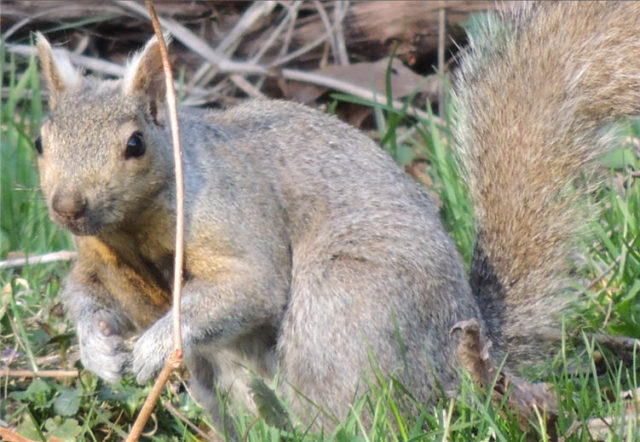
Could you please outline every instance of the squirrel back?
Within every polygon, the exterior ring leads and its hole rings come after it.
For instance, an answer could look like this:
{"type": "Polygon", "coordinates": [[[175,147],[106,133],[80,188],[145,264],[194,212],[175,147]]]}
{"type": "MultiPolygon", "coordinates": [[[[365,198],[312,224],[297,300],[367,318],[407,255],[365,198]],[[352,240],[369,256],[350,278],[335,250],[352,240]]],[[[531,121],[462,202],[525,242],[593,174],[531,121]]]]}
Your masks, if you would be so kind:
{"type": "Polygon", "coordinates": [[[473,257],[470,281],[495,349],[509,354],[509,361],[518,364],[536,360],[549,344],[549,338],[558,338],[560,313],[571,299],[570,258],[576,253],[576,233],[584,232],[585,212],[578,204],[588,187],[576,180],[593,169],[593,161],[610,147],[607,124],[640,113],[640,2],[542,2],[527,4],[502,16],[498,14],[489,15],[477,35],[471,35],[471,54],[464,57],[456,77],[454,131],[477,222],[477,240],[473,257]]]}

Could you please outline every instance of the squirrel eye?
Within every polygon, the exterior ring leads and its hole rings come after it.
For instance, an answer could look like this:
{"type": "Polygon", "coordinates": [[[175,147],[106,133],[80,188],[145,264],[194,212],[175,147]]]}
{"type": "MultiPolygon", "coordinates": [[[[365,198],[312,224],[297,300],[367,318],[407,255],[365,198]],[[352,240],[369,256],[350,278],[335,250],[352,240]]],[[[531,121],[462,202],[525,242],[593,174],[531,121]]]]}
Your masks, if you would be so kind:
{"type": "Polygon", "coordinates": [[[125,154],[125,158],[138,157],[142,156],[144,154],[146,149],[142,134],[141,132],[137,131],[132,134],[127,143],[125,154]]]}
{"type": "Polygon", "coordinates": [[[42,144],[41,137],[39,136],[35,139],[34,144],[34,146],[38,154],[38,155],[42,155],[42,144]]]}

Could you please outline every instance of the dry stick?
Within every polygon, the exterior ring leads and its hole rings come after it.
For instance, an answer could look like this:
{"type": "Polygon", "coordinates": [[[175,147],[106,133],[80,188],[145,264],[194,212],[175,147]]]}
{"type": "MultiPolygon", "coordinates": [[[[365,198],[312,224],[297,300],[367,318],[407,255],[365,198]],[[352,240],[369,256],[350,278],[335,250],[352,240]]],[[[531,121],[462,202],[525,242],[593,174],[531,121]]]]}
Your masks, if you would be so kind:
{"type": "MultiPolygon", "coordinates": [[[[298,17],[298,11],[300,8],[300,4],[295,3],[289,6],[289,10],[293,11],[282,43],[280,48],[279,55],[281,56],[285,55],[288,51],[293,38],[293,34],[298,17]]],[[[298,0],[301,2],[304,0],[298,0]]]]}
{"type": "Polygon", "coordinates": [[[46,264],[56,262],[74,260],[77,256],[77,252],[71,251],[60,251],[56,252],[53,252],[41,255],[37,255],[28,257],[8,259],[0,262],[0,270],[11,268],[16,268],[23,267],[27,265],[46,264]]]}
{"type": "MultiPolygon", "coordinates": [[[[250,6],[242,16],[216,48],[216,51],[227,56],[231,56],[235,51],[240,42],[240,40],[255,23],[263,17],[267,16],[278,5],[273,1],[268,1],[264,2],[257,2],[250,6]]],[[[256,98],[264,98],[264,94],[256,87],[242,76],[237,74],[232,74],[228,78],[233,84],[249,96],[256,98]]],[[[198,71],[192,83],[196,85],[204,84],[213,79],[217,72],[216,66],[206,62],[198,71]]]]}
{"type": "MultiPolygon", "coordinates": [[[[269,37],[254,55],[253,54],[250,60],[251,63],[258,63],[266,52],[271,48],[278,38],[285,32],[279,53],[281,55],[287,53],[292,36],[293,29],[298,16],[298,10],[303,0],[298,0],[293,3],[286,5],[287,10],[287,14],[276,28],[271,32],[269,37]]],[[[267,77],[262,76],[257,79],[255,84],[256,88],[261,89],[267,77]]]]}
{"type": "MultiPolygon", "coordinates": [[[[116,77],[121,77],[124,73],[124,66],[104,60],[87,56],[79,55],[62,48],[54,48],[54,51],[66,52],[74,65],[82,68],[116,77]]],[[[26,45],[7,43],[6,46],[8,52],[17,54],[28,57],[38,54],[36,48],[32,46],[26,45]]],[[[192,100],[204,95],[210,91],[195,86],[187,86],[182,88],[194,96],[192,100]]]]}
{"type": "Polygon", "coordinates": [[[126,442],[134,442],[138,440],[141,435],[144,428],[163,389],[175,367],[174,367],[173,363],[177,361],[174,358],[175,353],[172,352],[169,358],[158,376],[137,417],[127,437],[126,442]]]}
{"type": "Polygon", "coordinates": [[[229,55],[235,51],[235,46],[239,45],[239,41],[258,20],[270,14],[277,5],[276,1],[266,1],[262,2],[257,2],[250,6],[240,19],[226,36],[219,44],[216,49],[219,53],[223,53],[229,55]]]}
{"type": "Polygon", "coordinates": [[[350,5],[349,4],[349,0],[336,0],[334,3],[334,23],[335,29],[334,34],[336,43],[336,47],[338,51],[340,62],[343,65],[349,65],[350,63],[345,39],[343,22],[350,5]]]}
{"type": "Polygon", "coordinates": [[[233,81],[235,85],[248,95],[248,96],[256,98],[264,98],[265,96],[257,87],[252,84],[242,76],[236,74],[232,74],[229,78],[233,81]]]}
{"type": "MultiPolygon", "coordinates": [[[[326,29],[319,37],[315,39],[303,46],[289,53],[283,53],[274,61],[269,63],[267,67],[272,68],[283,65],[309,52],[325,42],[326,40],[331,38],[331,34],[335,32],[334,26],[329,29],[326,29]]],[[[288,34],[287,39],[290,40],[292,36],[288,34]]]]}
{"type": "MultiPolygon", "coordinates": [[[[228,56],[232,55],[239,43],[239,39],[243,37],[250,28],[261,18],[269,14],[276,6],[275,2],[257,2],[251,5],[229,32],[225,38],[219,44],[215,50],[219,53],[228,56]]],[[[204,63],[197,71],[189,82],[192,86],[204,85],[214,77],[216,73],[217,66],[210,63],[204,63]]],[[[237,76],[231,79],[234,83],[244,91],[242,85],[236,83],[237,76]]]]}
{"type": "Polygon", "coordinates": [[[297,0],[297,1],[287,6],[288,10],[286,15],[280,22],[261,46],[256,53],[252,56],[250,61],[253,63],[258,63],[264,54],[272,47],[276,40],[282,33],[289,23],[294,20],[294,16],[297,16],[297,11],[301,3],[301,0],[297,0]]]}
{"type": "Polygon", "coordinates": [[[42,370],[34,371],[30,370],[16,369],[12,370],[7,367],[3,367],[5,368],[0,369],[0,376],[5,377],[26,377],[28,378],[45,377],[59,378],[76,377],[78,376],[78,370],[42,370]]]}
{"type": "MultiPolygon", "coordinates": [[[[81,55],[71,52],[61,48],[54,48],[54,51],[66,51],[74,65],[83,67],[95,71],[119,77],[123,75],[124,71],[124,67],[118,64],[99,59],[81,55]]],[[[19,54],[25,56],[31,56],[37,53],[36,49],[32,46],[28,45],[14,44],[7,44],[7,48],[9,52],[19,54]]]]}
{"type": "Polygon", "coordinates": [[[146,0],[145,2],[150,12],[155,33],[158,37],[164,71],[167,94],[167,100],[172,138],[176,179],[176,232],[173,299],[173,330],[174,352],[179,353],[180,359],[182,352],[182,343],[180,313],[180,304],[182,284],[184,244],[184,177],[182,159],[182,153],[177,108],[177,100],[173,82],[173,76],[167,49],[157,15],[153,6],[152,0],[146,0]]]}
{"type": "MultiPolygon", "coordinates": [[[[275,1],[266,1],[264,2],[256,2],[250,6],[217,47],[216,51],[226,56],[231,56],[235,51],[240,42],[240,40],[255,23],[263,17],[267,16],[277,5],[275,1]]],[[[227,78],[237,87],[250,96],[255,97],[265,97],[262,93],[242,76],[234,74],[227,78]]],[[[217,69],[215,65],[207,63],[204,68],[201,78],[197,79],[196,85],[202,85],[210,80],[215,76],[217,69]]]]}
{"type": "Polygon", "coordinates": [[[145,402],[126,440],[131,441],[138,440],[161,393],[172,372],[181,365],[183,356],[182,345],[180,313],[184,243],[184,183],[182,163],[182,154],[177,113],[177,101],[173,83],[173,78],[166,45],[159,21],[151,0],[146,0],[145,3],[149,11],[154,30],[158,40],[165,77],[167,103],[168,107],[173,146],[176,181],[176,237],[174,271],[173,308],[173,349],[145,402]]]}
{"type": "Polygon", "coordinates": [[[329,32],[325,30],[325,32],[315,39],[303,46],[298,49],[291,52],[283,55],[279,57],[274,61],[268,64],[268,68],[275,68],[299,57],[311,51],[325,42],[330,36],[329,32]]]}
{"type": "Polygon", "coordinates": [[[313,2],[329,37],[329,42],[334,60],[337,64],[344,64],[340,58],[338,51],[336,40],[335,31],[335,27],[331,23],[323,6],[318,0],[313,0],[313,2]]]}
{"type": "MultiPolygon", "coordinates": [[[[445,35],[446,23],[446,7],[443,0],[441,2],[438,18],[439,19],[438,34],[438,51],[437,55],[438,59],[438,72],[444,79],[444,71],[445,41],[446,33],[445,35]]],[[[440,118],[444,118],[444,81],[442,81],[438,92],[439,99],[438,108],[440,118]]]]}
{"type": "Polygon", "coordinates": [[[207,434],[192,422],[183,414],[176,408],[173,405],[170,401],[166,400],[162,400],[163,406],[172,414],[177,418],[187,425],[192,431],[196,433],[204,440],[210,440],[211,436],[207,434]]]}

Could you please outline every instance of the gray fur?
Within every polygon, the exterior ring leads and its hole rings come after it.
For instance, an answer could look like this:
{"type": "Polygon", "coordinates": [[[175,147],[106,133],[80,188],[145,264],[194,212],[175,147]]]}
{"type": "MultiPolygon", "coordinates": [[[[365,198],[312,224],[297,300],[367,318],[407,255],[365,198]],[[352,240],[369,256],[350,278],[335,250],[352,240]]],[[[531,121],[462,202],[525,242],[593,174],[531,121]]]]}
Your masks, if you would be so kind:
{"type": "MultiPolygon", "coordinates": [[[[431,400],[440,390],[455,393],[458,382],[454,340],[448,332],[457,321],[472,318],[484,319],[500,355],[510,352],[509,367],[534,355],[539,337],[535,327],[557,328],[556,308],[563,305],[566,282],[564,259],[570,248],[574,195],[564,190],[603,148],[601,143],[587,143],[602,121],[637,112],[640,73],[636,30],[640,13],[637,4],[532,6],[514,17],[488,21],[458,77],[456,135],[477,214],[479,237],[470,286],[459,255],[440,222],[434,200],[396,166],[388,155],[366,136],[333,117],[294,103],[256,99],[219,113],[182,109],[180,115],[186,186],[185,282],[182,305],[185,359],[193,377],[194,392],[220,422],[212,383],[252,408],[247,382],[251,372],[269,379],[280,372],[282,391],[302,419],[309,420],[317,411],[294,393],[298,390],[332,415],[344,416],[356,392],[363,392],[372,373],[368,355],[373,355],[382,373],[398,377],[419,401],[431,400]],[[605,63],[614,80],[598,77],[598,63],[605,63]],[[615,27],[620,35],[603,39],[615,27]],[[571,27],[567,32],[557,27],[559,22],[571,27]]],[[[53,219],[74,233],[80,256],[63,291],[64,302],[78,332],[84,365],[110,381],[131,369],[141,383],[158,373],[171,348],[170,292],[173,261],[175,203],[170,136],[163,122],[161,74],[153,42],[130,65],[124,83],[86,78],[79,84],[66,82],[42,36],[38,44],[54,105],[42,132],[44,152],[39,161],[42,189],[53,219]],[[148,150],[139,158],[123,157],[128,137],[136,130],[142,133],[148,150]],[[140,334],[131,353],[120,343],[130,333],[140,334]],[[65,212],[51,202],[56,198],[65,202],[65,212]]]]}

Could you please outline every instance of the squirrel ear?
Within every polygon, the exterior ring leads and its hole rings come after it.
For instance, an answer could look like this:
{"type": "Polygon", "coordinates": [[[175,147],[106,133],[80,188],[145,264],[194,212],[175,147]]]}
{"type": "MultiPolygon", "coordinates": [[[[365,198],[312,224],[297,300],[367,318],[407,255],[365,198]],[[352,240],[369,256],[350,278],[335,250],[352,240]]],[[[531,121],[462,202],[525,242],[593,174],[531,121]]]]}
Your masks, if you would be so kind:
{"type": "Polygon", "coordinates": [[[55,53],[50,44],[43,34],[37,31],[36,36],[37,47],[42,71],[50,92],[49,105],[51,107],[55,106],[57,99],[63,92],[71,90],[79,86],[82,79],[82,75],[72,64],[66,51],[56,51],[55,53]]]}
{"type": "MultiPolygon", "coordinates": [[[[124,93],[128,95],[134,95],[141,94],[148,99],[153,119],[157,121],[163,118],[159,109],[163,108],[165,98],[166,88],[161,55],[160,46],[155,36],[148,41],[143,50],[136,54],[128,64],[125,70],[123,83],[124,93]]],[[[164,40],[168,40],[167,36],[164,40]]]]}

